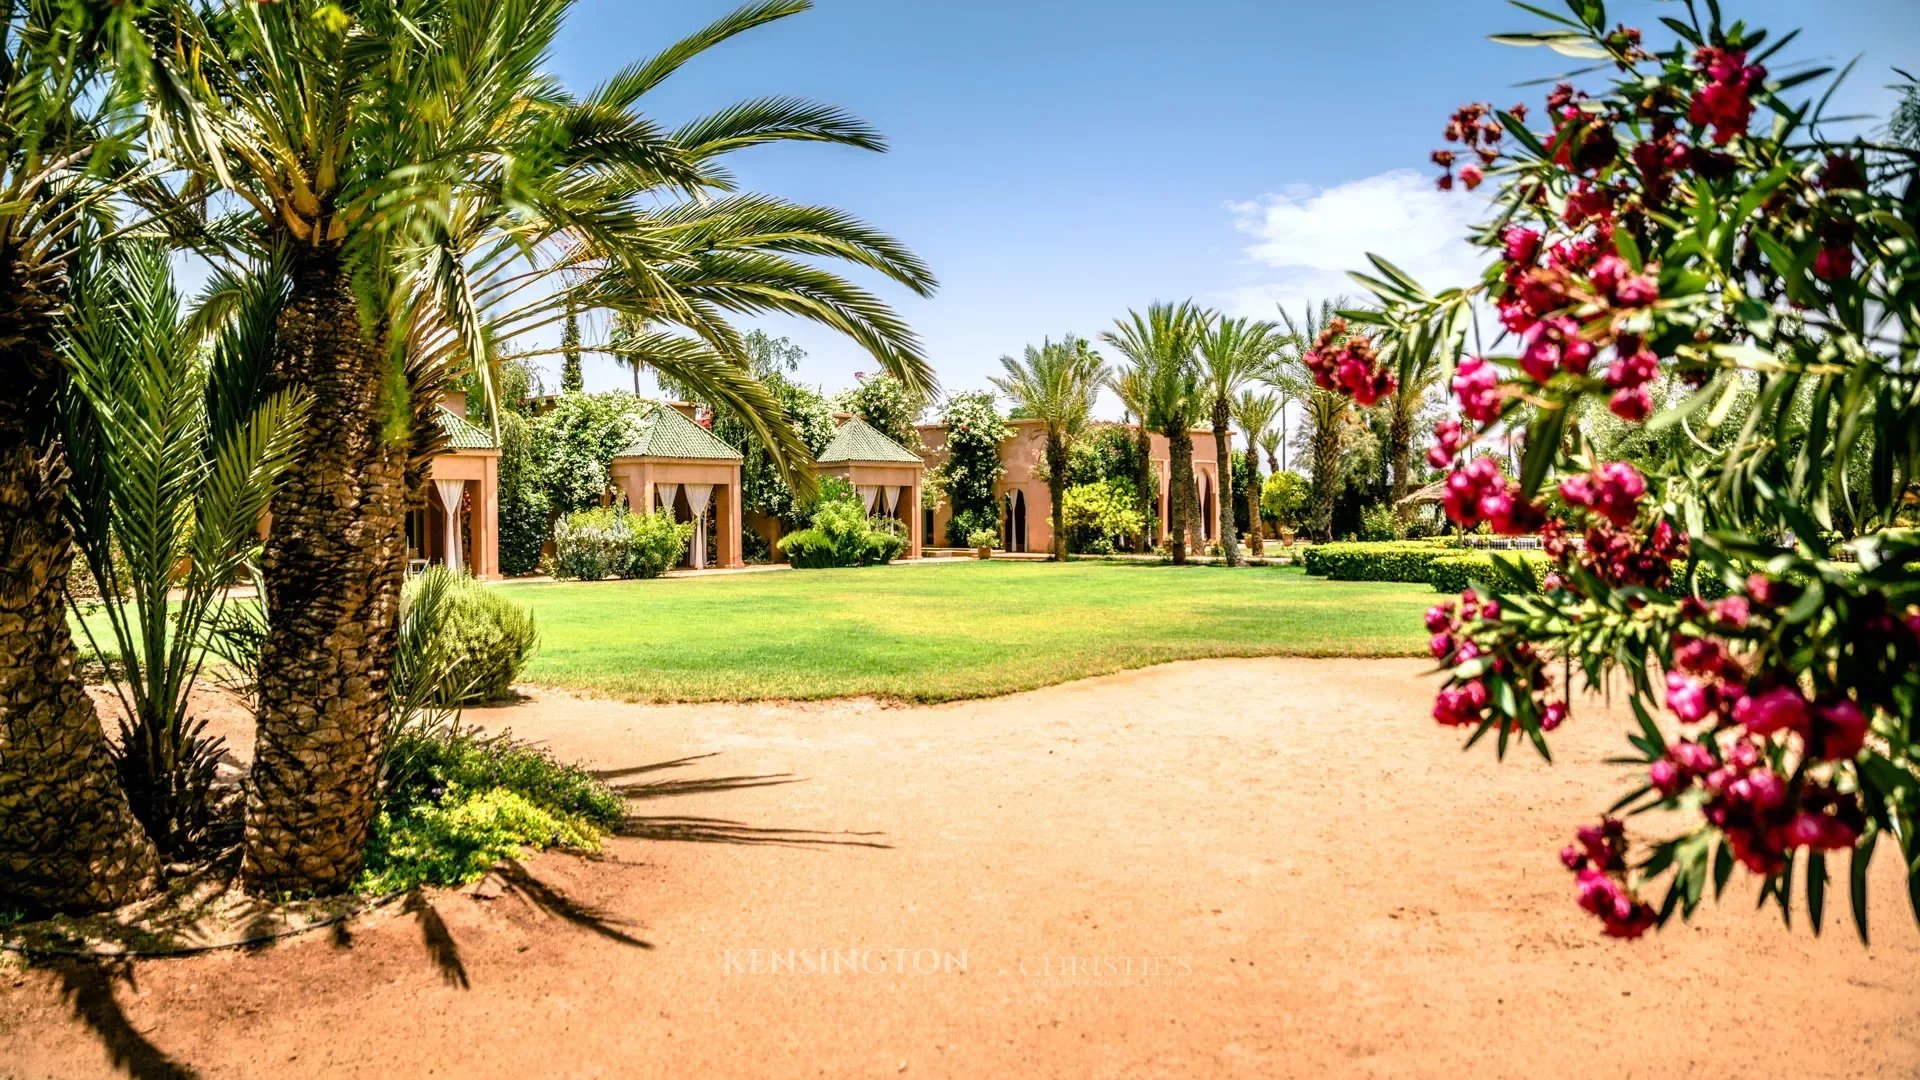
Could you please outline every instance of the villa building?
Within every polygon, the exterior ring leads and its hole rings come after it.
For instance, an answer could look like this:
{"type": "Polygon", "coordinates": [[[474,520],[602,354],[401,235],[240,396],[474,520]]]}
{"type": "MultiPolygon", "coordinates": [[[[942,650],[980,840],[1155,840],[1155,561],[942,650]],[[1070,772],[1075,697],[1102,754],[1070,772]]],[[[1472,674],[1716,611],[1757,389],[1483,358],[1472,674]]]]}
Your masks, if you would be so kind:
{"type": "Polygon", "coordinates": [[[477,578],[499,578],[498,545],[499,512],[498,479],[500,448],[491,433],[468,420],[464,392],[447,393],[434,414],[446,437],[446,448],[430,462],[428,505],[407,515],[407,537],[410,567],[417,569],[436,562],[465,568],[477,578]]]}
{"type": "MultiPolygon", "coordinates": [[[[1003,549],[1010,552],[1042,552],[1052,548],[1051,499],[1044,473],[1045,429],[1042,420],[1016,419],[1006,422],[1013,433],[999,446],[1004,473],[995,488],[1001,511],[1003,549]]],[[[1204,543],[1214,542],[1219,498],[1219,468],[1211,429],[1193,431],[1193,471],[1198,485],[1198,532],[1204,543]]],[[[1155,541],[1164,545],[1169,538],[1168,491],[1171,469],[1168,443],[1163,434],[1150,434],[1149,467],[1157,488],[1158,522],[1155,541]]],[[[933,546],[947,546],[946,530],[953,513],[949,504],[923,508],[921,527],[933,546]]],[[[946,430],[943,424],[926,424],[918,427],[928,468],[938,467],[946,458],[946,430]]]]}
{"type": "Polygon", "coordinates": [[[744,567],[742,537],[741,453],[695,421],[695,406],[682,402],[656,403],[640,421],[635,441],[613,458],[610,470],[612,484],[635,511],[670,510],[677,521],[694,523],[694,534],[683,564],[692,569],[744,567]]]}

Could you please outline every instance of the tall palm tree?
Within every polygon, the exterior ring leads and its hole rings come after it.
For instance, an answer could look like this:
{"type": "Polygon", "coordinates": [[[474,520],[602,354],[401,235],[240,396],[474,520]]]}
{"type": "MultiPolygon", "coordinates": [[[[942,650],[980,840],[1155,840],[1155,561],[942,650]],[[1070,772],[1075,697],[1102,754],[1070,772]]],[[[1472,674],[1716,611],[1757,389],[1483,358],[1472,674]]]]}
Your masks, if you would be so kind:
{"type": "Polygon", "coordinates": [[[1189,534],[1194,525],[1195,510],[1191,432],[1203,403],[1202,375],[1197,351],[1210,323],[1208,314],[1188,300],[1178,304],[1163,302],[1152,304],[1145,313],[1133,311],[1100,337],[1130,360],[1143,391],[1146,423],[1168,439],[1170,464],[1169,519],[1172,560],[1176,565],[1186,563],[1189,534]]]}
{"type": "Polygon", "coordinates": [[[1307,522],[1309,532],[1320,540],[1332,540],[1333,507],[1338,493],[1343,452],[1350,439],[1355,418],[1350,400],[1339,392],[1314,386],[1306,374],[1304,356],[1325,326],[1333,321],[1339,301],[1323,301],[1317,312],[1309,304],[1297,324],[1282,308],[1281,316],[1290,337],[1289,348],[1275,381],[1286,380],[1305,388],[1300,399],[1306,426],[1310,461],[1310,507],[1307,522]]]}
{"type": "Polygon", "coordinates": [[[1052,517],[1053,559],[1064,562],[1067,554],[1064,503],[1069,450],[1087,431],[1100,389],[1106,378],[1105,364],[1084,338],[1069,333],[1059,341],[1046,340],[1038,347],[1028,346],[1021,360],[1006,355],[1000,360],[1006,375],[990,379],[1026,417],[1042,421],[1052,517]]]}
{"type": "Polygon", "coordinates": [[[1393,349],[1384,360],[1402,372],[1399,387],[1386,404],[1389,411],[1387,429],[1388,459],[1391,469],[1391,500],[1403,520],[1411,520],[1413,508],[1401,502],[1413,491],[1413,445],[1416,425],[1432,391],[1441,379],[1441,357],[1438,341],[1422,336],[1429,346],[1422,355],[1412,357],[1412,363],[1405,363],[1406,355],[1393,349]]]}
{"type": "Polygon", "coordinates": [[[1233,418],[1239,425],[1245,439],[1248,476],[1247,481],[1250,505],[1250,546],[1254,557],[1263,555],[1264,532],[1261,505],[1260,455],[1264,446],[1273,435],[1272,426],[1281,409],[1280,399],[1277,394],[1243,390],[1233,403],[1233,418]]]}
{"type": "Polygon", "coordinates": [[[1155,489],[1151,458],[1151,429],[1147,421],[1149,389],[1138,367],[1129,367],[1118,371],[1109,371],[1107,385],[1118,397],[1134,430],[1135,506],[1141,521],[1140,529],[1134,540],[1134,551],[1145,552],[1151,547],[1149,539],[1156,517],[1152,501],[1155,489]]]}
{"type": "Polygon", "coordinates": [[[67,518],[69,464],[58,430],[58,403],[71,392],[60,349],[71,264],[104,217],[109,199],[139,176],[127,169],[126,150],[136,129],[127,96],[107,79],[114,48],[131,15],[126,7],[8,0],[0,43],[0,264],[0,544],[0,895],[20,907],[79,909],[117,905],[134,898],[157,878],[157,856],[114,777],[110,747],[78,673],[77,652],[69,630],[65,592],[74,549],[67,518]]]}
{"type": "Polygon", "coordinates": [[[430,419],[441,388],[463,371],[538,352],[514,346],[576,311],[608,310],[646,328],[620,344],[621,351],[745,417],[784,468],[801,469],[805,447],[748,367],[730,315],[766,311],[793,313],[845,332],[911,385],[932,388],[914,335],[880,302],[817,263],[822,258],[873,268],[923,294],[933,287],[924,266],[878,231],[833,210],[732,193],[721,158],[735,149],[793,139],[881,149],[877,134],[834,108],[783,98],[743,102],[669,132],[641,113],[640,99],[700,53],[747,30],[807,9],[806,0],[766,0],[738,10],[576,98],[540,70],[572,0],[371,0],[266,4],[226,0],[207,12],[179,0],[169,5],[155,85],[156,142],[204,188],[228,193],[262,246],[286,259],[290,277],[267,388],[302,387],[312,392],[314,423],[276,501],[264,560],[272,624],[262,650],[258,749],[249,793],[243,875],[254,889],[333,890],[352,882],[371,818],[404,566],[404,512],[419,501],[440,430],[430,419]]]}
{"type": "Polygon", "coordinates": [[[1237,541],[1232,495],[1232,464],[1228,449],[1235,395],[1272,368],[1274,356],[1286,340],[1275,323],[1240,318],[1222,318],[1213,322],[1198,348],[1203,374],[1205,403],[1213,432],[1219,476],[1218,528],[1223,558],[1230,567],[1246,565],[1237,541]]]}

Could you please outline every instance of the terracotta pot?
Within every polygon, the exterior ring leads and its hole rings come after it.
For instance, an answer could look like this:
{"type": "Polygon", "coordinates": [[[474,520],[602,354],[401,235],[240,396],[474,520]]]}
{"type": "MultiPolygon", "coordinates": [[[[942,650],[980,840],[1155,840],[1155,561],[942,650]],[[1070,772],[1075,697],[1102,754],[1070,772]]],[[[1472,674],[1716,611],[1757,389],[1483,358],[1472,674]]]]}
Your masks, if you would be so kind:
{"type": "Polygon", "coordinates": [[[983,560],[990,559],[993,548],[986,546],[976,547],[976,558],[983,560]]]}

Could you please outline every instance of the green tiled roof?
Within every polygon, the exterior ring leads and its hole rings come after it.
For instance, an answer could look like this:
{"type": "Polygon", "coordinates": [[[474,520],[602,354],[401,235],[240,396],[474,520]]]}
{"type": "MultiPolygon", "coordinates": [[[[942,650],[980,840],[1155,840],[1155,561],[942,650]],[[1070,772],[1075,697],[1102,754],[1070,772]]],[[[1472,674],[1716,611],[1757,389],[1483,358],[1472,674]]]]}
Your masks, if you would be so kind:
{"type": "Polygon", "coordinates": [[[858,417],[852,417],[845,422],[817,459],[820,464],[831,464],[844,462],[922,464],[922,459],[858,417]]]}
{"type": "Polygon", "coordinates": [[[618,455],[663,458],[685,458],[742,461],[742,453],[670,406],[657,403],[646,416],[635,424],[636,436],[633,442],[618,455]]]}
{"type": "Polygon", "coordinates": [[[447,447],[452,450],[495,450],[499,448],[491,434],[486,430],[441,406],[437,410],[437,419],[447,439],[447,447]]]}

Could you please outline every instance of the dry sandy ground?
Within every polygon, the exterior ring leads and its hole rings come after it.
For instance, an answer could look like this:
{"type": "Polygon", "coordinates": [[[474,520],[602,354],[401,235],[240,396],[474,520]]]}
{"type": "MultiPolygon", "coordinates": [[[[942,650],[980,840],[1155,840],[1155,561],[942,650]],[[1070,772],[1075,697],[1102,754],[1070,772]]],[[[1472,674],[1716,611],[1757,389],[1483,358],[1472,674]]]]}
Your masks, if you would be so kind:
{"type": "Polygon", "coordinates": [[[1590,708],[1559,734],[1555,768],[1521,756],[1503,767],[1423,719],[1430,686],[1414,662],[1234,660],[1164,666],[991,701],[907,709],[870,704],[647,707],[550,695],[478,716],[600,765],[635,787],[636,838],[612,841],[602,861],[547,855],[484,885],[259,952],[144,963],[110,974],[69,968],[0,975],[0,1074],[19,1077],[143,1076],[1256,1076],[1405,1075],[1590,1077],[1920,1075],[1920,942],[1888,861],[1876,868],[1877,938],[1863,949],[1836,909],[1821,939],[1753,911],[1748,885],[1696,922],[1632,944],[1606,941],[1576,908],[1555,851],[1619,789],[1599,759],[1620,747],[1620,728],[1590,708]],[[797,968],[858,949],[852,971],[768,971],[791,951],[797,968]]]}

